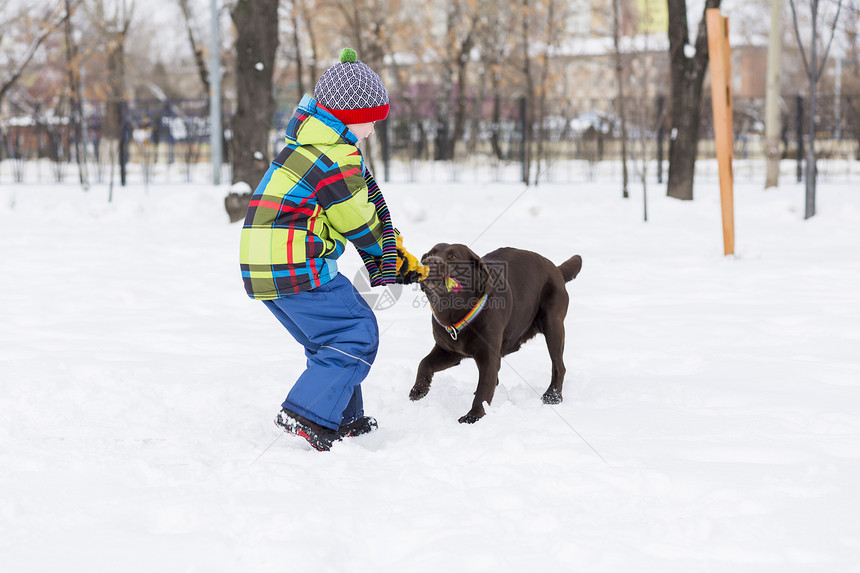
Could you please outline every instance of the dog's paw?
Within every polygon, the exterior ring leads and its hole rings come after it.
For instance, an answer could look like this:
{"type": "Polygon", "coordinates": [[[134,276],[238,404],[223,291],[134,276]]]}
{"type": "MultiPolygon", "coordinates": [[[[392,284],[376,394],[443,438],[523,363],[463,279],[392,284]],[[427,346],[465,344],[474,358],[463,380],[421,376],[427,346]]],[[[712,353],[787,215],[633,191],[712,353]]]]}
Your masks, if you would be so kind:
{"type": "Polygon", "coordinates": [[[458,419],[459,423],[474,424],[484,416],[484,412],[482,411],[479,412],[471,411],[465,415],[458,419]]]}
{"type": "Polygon", "coordinates": [[[426,384],[415,384],[410,391],[409,396],[410,400],[415,401],[419,400],[426,396],[429,391],[430,386],[426,384]]]}
{"type": "Polygon", "coordinates": [[[561,392],[555,389],[549,389],[543,394],[542,399],[543,403],[553,405],[561,403],[563,399],[561,392]]]}

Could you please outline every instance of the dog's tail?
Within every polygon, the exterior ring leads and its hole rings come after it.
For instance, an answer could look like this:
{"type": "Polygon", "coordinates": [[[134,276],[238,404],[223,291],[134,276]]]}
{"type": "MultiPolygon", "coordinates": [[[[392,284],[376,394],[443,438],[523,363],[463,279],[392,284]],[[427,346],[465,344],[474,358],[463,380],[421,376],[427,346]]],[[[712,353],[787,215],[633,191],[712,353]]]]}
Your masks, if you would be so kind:
{"type": "Polygon", "coordinates": [[[558,267],[561,272],[565,282],[567,282],[575,278],[581,270],[582,266],[582,259],[580,255],[575,255],[563,263],[558,267]]]}

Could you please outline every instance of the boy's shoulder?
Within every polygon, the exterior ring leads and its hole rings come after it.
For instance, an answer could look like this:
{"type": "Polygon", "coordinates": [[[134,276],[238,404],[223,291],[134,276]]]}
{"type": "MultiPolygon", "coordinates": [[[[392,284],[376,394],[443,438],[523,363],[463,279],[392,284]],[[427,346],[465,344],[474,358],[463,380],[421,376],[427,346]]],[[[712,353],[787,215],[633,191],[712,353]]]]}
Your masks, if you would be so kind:
{"type": "Polygon", "coordinates": [[[324,158],[330,162],[342,165],[360,165],[362,162],[362,157],[357,147],[348,143],[300,143],[287,141],[287,147],[291,147],[295,150],[302,150],[301,155],[310,155],[311,157],[324,158]]]}
{"type": "Polygon", "coordinates": [[[361,155],[357,147],[348,143],[338,143],[328,147],[325,152],[326,155],[337,163],[342,164],[357,164],[361,163],[361,155]]]}

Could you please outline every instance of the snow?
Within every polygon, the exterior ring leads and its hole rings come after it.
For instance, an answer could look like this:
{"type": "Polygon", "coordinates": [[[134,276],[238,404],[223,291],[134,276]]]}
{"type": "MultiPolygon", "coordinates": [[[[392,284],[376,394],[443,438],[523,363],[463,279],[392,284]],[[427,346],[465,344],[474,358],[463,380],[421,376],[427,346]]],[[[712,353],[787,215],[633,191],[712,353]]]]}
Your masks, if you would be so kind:
{"type": "Polygon", "coordinates": [[[248,182],[240,181],[230,185],[229,192],[240,194],[247,193],[251,193],[254,191],[248,182]]]}
{"type": "MultiPolygon", "coordinates": [[[[237,264],[239,224],[230,225],[222,204],[228,186],[165,184],[114,189],[112,204],[105,186],[0,185],[0,296],[0,550],[4,571],[446,571],[731,572],[860,571],[860,298],[860,211],[856,183],[819,183],[817,217],[803,221],[803,185],[784,181],[780,189],[764,192],[758,177],[738,177],[735,194],[737,255],[723,257],[718,187],[713,177],[697,182],[694,202],[671,201],[655,182],[649,187],[649,223],[642,222],[642,194],[636,184],[625,201],[615,180],[558,182],[527,189],[515,183],[458,183],[387,183],[382,186],[409,250],[421,254],[437,242],[464,242],[481,254],[504,244],[536,250],[559,263],[576,252],[584,258],[583,272],[569,286],[564,403],[544,406],[538,397],[549,383],[549,358],[540,336],[504,361],[494,402],[478,425],[459,425],[477,383],[472,361],[438,374],[427,398],[413,404],[408,398],[418,362],[432,346],[430,311],[414,287],[388,291],[397,302],[378,311],[382,348],[364,388],[366,410],[380,421],[379,431],[338,444],[328,453],[313,452],[302,440],[280,434],[271,421],[305,361],[301,350],[267,311],[244,295],[237,264]]],[[[361,263],[352,249],[342,259],[341,272],[354,280],[361,263]]]]}

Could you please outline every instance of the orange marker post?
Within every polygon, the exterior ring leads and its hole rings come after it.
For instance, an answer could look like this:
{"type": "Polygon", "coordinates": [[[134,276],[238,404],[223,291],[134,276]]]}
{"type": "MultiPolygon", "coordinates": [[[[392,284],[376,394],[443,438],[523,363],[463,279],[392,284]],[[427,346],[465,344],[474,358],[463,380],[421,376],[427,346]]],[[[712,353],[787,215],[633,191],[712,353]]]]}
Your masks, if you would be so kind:
{"type": "Polygon", "coordinates": [[[706,13],[711,79],[713,118],[719,173],[723,227],[724,249],[725,255],[734,254],[733,180],[732,162],[733,158],[733,116],[731,86],[731,58],[728,34],[728,18],[723,18],[718,9],[708,9],[706,13]]]}

